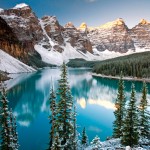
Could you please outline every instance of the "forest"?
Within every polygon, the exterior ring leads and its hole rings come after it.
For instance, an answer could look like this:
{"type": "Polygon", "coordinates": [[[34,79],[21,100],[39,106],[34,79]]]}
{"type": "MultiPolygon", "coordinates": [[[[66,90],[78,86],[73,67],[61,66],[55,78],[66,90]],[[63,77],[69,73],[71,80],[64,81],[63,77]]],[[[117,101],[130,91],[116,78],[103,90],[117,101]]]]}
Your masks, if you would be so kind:
{"type": "Polygon", "coordinates": [[[145,78],[149,78],[150,76],[150,52],[145,52],[141,53],[138,53],[126,56],[116,58],[103,61],[99,62],[97,62],[93,68],[93,72],[99,74],[110,75],[115,76],[119,76],[121,71],[122,71],[123,75],[126,76],[130,77],[145,78]]]}

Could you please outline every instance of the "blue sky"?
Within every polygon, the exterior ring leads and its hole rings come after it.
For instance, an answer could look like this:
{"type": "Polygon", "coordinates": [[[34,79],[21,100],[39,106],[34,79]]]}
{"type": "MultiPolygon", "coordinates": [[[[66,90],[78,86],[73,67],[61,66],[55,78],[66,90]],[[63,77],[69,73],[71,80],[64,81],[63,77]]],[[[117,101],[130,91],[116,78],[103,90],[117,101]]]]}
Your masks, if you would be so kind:
{"type": "Polygon", "coordinates": [[[31,6],[33,10],[37,15],[39,17],[41,17],[45,15],[55,15],[58,19],[60,23],[60,24],[65,25],[66,23],[72,21],[75,26],[79,26],[82,22],[86,22],[88,26],[98,26],[107,22],[112,21],[118,18],[123,18],[128,26],[131,28],[132,27],[139,23],[140,19],[144,18],[145,19],[150,20],[150,0],[0,0],[0,8],[11,8],[15,6],[16,4],[21,3],[25,3],[31,6]]]}

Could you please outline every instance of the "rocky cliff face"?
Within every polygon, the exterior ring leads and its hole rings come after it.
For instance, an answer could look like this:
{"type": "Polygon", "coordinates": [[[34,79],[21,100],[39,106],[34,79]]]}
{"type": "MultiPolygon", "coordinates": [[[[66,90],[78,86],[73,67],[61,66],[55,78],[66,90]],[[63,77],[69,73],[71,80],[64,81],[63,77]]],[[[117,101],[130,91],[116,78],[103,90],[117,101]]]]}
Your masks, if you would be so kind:
{"type": "Polygon", "coordinates": [[[80,52],[86,53],[88,50],[91,54],[92,52],[92,47],[91,43],[88,38],[87,35],[77,30],[74,25],[70,22],[65,25],[64,27],[60,25],[56,17],[52,16],[46,16],[41,19],[41,25],[44,30],[42,31],[45,31],[45,34],[49,40],[50,37],[50,42],[49,42],[51,46],[51,49],[55,50],[61,53],[64,51],[65,44],[66,42],[70,43],[72,47],[76,49],[78,51],[82,51],[80,52]]]}
{"type": "Polygon", "coordinates": [[[99,27],[95,28],[89,28],[88,31],[88,37],[89,37],[92,44],[98,51],[103,51],[107,49],[107,50],[112,51],[123,53],[127,52],[129,50],[135,50],[134,43],[129,33],[129,29],[128,28],[124,22],[121,18],[118,19],[112,22],[109,22],[99,27]]]}
{"type": "Polygon", "coordinates": [[[25,5],[23,6],[25,7],[15,7],[11,9],[1,11],[0,14],[0,15],[7,23],[9,27],[10,27],[17,37],[19,41],[23,42],[25,46],[28,50],[28,52],[34,52],[34,44],[39,41],[43,39],[43,33],[41,27],[39,23],[39,21],[35,14],[34,14],[29,6],[25,5]]]}
{"type": "Polygon", "coordinates": [[[144,19],[142,19],[139,24],[134,27],[130,30],[130,34],[135,44],[135,46],[139,48],[150,49],[150,22],[149,22],[144,19]]]}
{"type": "Polygon", "coordinates": [[[73,24],[70,22],[69,24],[68,22],[65,26],[65,30],[63,32],[63,37],[68,40],[65,40],[70,43],[73,46],[71,47],[75,47],[78,51],[82,51],[84,53],[88,52],[87,51],[91,53],[93,53],[92,48],[91,42],[90,42],[88,37],[87,36],[86,32],[81,32],[75,28],[73,24]]]}
{"type": "Polygon", "coordinates": [[[10,27],[5,21],[5,20],[0,17],[0,49],[2,49],[6,52],[13,56],[14,57],[24,61],[27,57],[26,49],[23,44],[23,43],[19,41],[16,35],[12,30],[12,28],[10,28],[10,27]]]}

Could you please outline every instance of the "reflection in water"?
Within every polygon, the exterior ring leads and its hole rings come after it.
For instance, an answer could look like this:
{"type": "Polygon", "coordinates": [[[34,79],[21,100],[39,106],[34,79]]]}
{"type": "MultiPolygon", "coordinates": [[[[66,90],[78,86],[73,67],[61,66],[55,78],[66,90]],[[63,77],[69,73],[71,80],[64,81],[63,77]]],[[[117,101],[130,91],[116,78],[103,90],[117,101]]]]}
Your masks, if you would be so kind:
{"type": "MultiPolygon", "coordinates": [[[[12,81],[8,82],[8,87],[11,87],[8,92],[8,98],[10,101],[10,105],[13,109],[13,111],[17,118],[18,126],[19,138],[21,147],[19,148],[22,150],[31,150],[35,149],[38,150],[45,149],[48,143],[49,131],[50,127],[48,117],[50,113],[49,110],[49,103],[48,101],[50,89],[52,82],[51,84],[52,79],[55,91],[58,87],[58,81],[60,73],[59,69],[45,69],[31,74],[21,74],[18,78],[20,82],[12,81]]],[[[113,110],[114,112],[114,102],[116,98],[118,80],[107,79],[95,77],[92,77],[90,70],[80,69],[69,69],[69,76],[68,76],[72,92],[74,98],[77,102],[77,111],[78,115],[77,118],[77,122],[79,126],[78,130],[80,133],[85,125],[89,138],[90,142],[95,135],[99,135],[101,138],[101,140],[105,140],[107,136],[111,136],[112,132],[112,123],[114,119],[113,110]]],[[[131,86],[131,82],[126,81],[125,84],[126,98],[128,99],[130,95],[131,86]]],[[[140,99],[141,95],[140,91],[143,83],[137,82],[136,81],[135,85],[137,92],[137,99],[140,99]]],[[[150,98],[150,94],[148,97],[150,98]]]]}

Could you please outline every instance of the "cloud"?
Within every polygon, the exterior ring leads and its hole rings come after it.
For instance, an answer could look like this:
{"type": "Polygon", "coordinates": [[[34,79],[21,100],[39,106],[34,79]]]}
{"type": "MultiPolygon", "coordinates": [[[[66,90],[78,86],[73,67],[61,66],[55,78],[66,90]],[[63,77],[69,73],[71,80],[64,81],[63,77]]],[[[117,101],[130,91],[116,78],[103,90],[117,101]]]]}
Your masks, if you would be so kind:
{"type": "Polygon", "coordinates": [[[96,0],[84,0],[87,2],[92,3],[98,1],[96,0]]]}
{"type": "Polygon", "coordinates": [[[93,131],[99,133],[103,131],[99,128],[94,126],[89,126],[88,129],[89,131],[93,131]]]}

